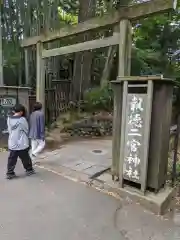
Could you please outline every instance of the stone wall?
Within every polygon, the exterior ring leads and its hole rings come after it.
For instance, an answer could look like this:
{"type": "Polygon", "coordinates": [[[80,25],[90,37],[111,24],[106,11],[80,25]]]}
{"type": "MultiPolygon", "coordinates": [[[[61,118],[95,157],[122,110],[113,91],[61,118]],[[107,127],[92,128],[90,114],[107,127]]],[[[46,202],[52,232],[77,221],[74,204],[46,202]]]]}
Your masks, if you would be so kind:
{"type": "Polygon", "coordinates": [[[68,133],[72,136],[80,136],[84,137],[97,136],[112,136],[112,130],[113,118],[112,114],[108,113],[100,113],[93,116],[85,118],[81,120],[75,122],[70,125],[72,126],[65,127],[63,131],[68,133]]]}

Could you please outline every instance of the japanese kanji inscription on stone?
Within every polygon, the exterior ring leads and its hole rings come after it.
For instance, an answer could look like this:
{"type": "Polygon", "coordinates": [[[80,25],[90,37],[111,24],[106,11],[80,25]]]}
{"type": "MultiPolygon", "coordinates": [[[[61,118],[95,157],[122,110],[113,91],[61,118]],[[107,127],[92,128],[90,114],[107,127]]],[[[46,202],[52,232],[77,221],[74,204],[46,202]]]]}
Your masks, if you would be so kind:
{"type": "Polygon", "coordinates": [[[146,102],[146,94],[128,94],[127,113],[127,119],[125,133],[125,150],[123,170],[124,179],[139,183],[141,182],[141,164],[143,160],[143,152],[144,148],[143,144],[144,134],[144,126],[146,102]]]}

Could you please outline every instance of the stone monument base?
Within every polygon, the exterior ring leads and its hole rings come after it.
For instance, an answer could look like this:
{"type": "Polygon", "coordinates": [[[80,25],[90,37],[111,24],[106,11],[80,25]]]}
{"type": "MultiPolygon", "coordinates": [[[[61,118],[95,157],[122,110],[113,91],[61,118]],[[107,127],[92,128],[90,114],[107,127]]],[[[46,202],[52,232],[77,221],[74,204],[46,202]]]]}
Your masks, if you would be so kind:
{"type": "Polygon", "coordinates": [[[163,187],[158,193],[155,193],[147,191],[145,195],[143,195],[141,191],[138,189],[125,185],[124,188],[119,188],[118,182],[115,182],[110,179],[110,174],[109,177],[99,177],[98,180],[103,183],[103,188],[108,192],[116,194],[125,201],[128,199],[142,206],[147,210],[152,212],[155,214],[159,215],[163,215],[167,213],[169,209],[175,208],[174,207],[176,192],[177,192],[176,188],[172,188],[168,186],[163,187]]]}
{"type": "Polygon", "coordinates": [[[174,188],[166,187],[162,189],[157,193],[148,192],[144,195],[141,195],[143,194],[139,191],[133,189],[135,188],[127,187],[126,187],[124,188],[118,189],[119,193],[122,198],[126,198],[128,197],[134,201],[138,203],[144,207],[148,210],[158,215],[163,215],[168,212],[167,211],[173,207],[175,195],[176,195],[176,189],[174,188]]]}

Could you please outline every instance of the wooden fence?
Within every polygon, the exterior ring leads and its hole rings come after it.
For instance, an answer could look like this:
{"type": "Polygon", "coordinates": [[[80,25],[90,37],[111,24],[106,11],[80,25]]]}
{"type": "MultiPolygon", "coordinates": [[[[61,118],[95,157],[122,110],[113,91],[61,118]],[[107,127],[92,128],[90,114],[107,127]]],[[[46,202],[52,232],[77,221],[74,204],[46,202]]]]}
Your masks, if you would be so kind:
{"type": "MultiPolygon", "coordinates": [[[[53,87],[49,89],[46,89],[45,94],[45,114],[46,124],[50,124],[55,121],[61,113],[67,111],[69,105],[70,97],[70,87],[71,81],[69,80],[54,80],[52,85],[53,87]]],[[[36,101],[36,97],[35,94],[31,94],[29,97],[29,104],[30,114],[33,110],[33,106],[36,101]]]]}

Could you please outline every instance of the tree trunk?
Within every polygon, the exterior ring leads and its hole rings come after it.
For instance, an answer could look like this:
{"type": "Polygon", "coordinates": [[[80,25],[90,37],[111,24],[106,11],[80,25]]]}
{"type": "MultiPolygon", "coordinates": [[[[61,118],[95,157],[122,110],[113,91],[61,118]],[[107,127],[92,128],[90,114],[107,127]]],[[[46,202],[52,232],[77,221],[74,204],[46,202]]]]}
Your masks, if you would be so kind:
{"type": "MultiPolygon", "coordinates": [[[[76,100],[80,100],[81,98],[82,93],[90,87],[91,77],[91,69],[93,53],[89,51],[85,51],[87,52],[79,53],[75,54],[74,69],[71,95],[73,100],[76,101],[76,100]]],[[[79,22],[87,21],[86,20],[95,16],[96,4],[96,0],[79,0],[80,4],[78,19],[78,23],[79,22]]],[[[88,33],[83,35],[83,40],[81,36],[81,41],[87,41],[92,39],[92,33],[88,33]]]]}
{"type": "MultiPolygon", "coordinates": [[[[105,65],[102,76],[101,81],[101,86],[102,88],[107,85],[108,81],[109,83],[110,76],[113,66],[114,61],[114,57],[118,50],[118,46],[110,46],[108,50],[108,52],[105,65]]],[[[114,27],[114,33],[112,34],[117,34],[119,31],[118,27],[114,27]]]]}

